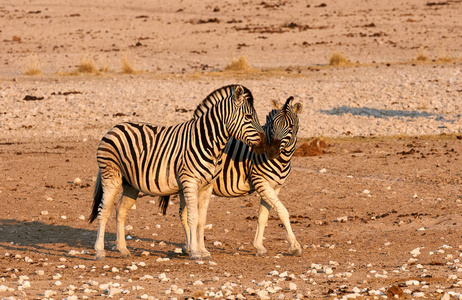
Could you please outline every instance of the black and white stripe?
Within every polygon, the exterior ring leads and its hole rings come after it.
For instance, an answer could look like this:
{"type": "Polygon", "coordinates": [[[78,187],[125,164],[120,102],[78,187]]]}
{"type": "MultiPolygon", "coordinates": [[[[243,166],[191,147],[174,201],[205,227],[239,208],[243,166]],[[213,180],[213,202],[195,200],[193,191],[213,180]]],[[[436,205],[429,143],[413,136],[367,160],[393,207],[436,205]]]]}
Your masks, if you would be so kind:
{"type": "Polygon", "coordinates": [[[253,98],[250,90],[238,85],[230,85],[214,91],[199,105],[190,121],[169,127],[162,127],[144,123],[123,123],[115,126],[103,137],[97,151],[97,158],[99,169],[94,198],[93,210],[89,220],[93,222],[97,217],[99,222],[97,239],[95,245],[96,259],[104,258],[104,231],[117,191],[123,186],[123,195],[117,207],[117,247],[124,257],[131,254],[126,247],[124,233],[124,223],[129,210],[134,203],[140,191],[152,195],[164,196],[179,193],[183,203],[189,210],[183,221],[188,223],[188,234],[191,238],[190,244],[191,258],[198,258],[210,255],[205,248],[200,228],[205,220],[207,207],[213,186],[213,180],[221,170],[223,151],[230,137],[241,140],[258,152],[263,153],[267,147],[266,136],[258,120],[253,104],[253,98]]]}
{"type": "MultiPolygon", "coordinates": [[[[267,154],[258,154],[254,152],[244,143],[238,140],[231,138],[226,146],[223,156],[223,167],[221,172],[214,183],[213,194],[219,196],[232,198],[249,194],[257,191],[262,198],[259,212],[258,223],[254,244],[257,249],[257,255],[265,255],[267,252],[263,245],[263,233],[268,219],[269,209],[274,208],[285,227],[291,254],[301,255],[301,248],[292,231],[289,219],[289,213],[277,196],[281,188],[290,174],[291,168],[291,159],[295,150],[299,125],[299,119],[297,114],[301,112],[302,107],[301,103],[292,104],[293,97],[289,97],[282,107],[277,101],[272,103],[275,109],[268,114],[264,128],[267,136],[271,143],[267,154]]],[[[165,212],[168,199],[162,197],[159,202],[165,212]]],[[[184,213],[183,207],[180,207],[180,214],[184,213]]],[[[184,221],[183,226],[188,227],[184,221]]]]}

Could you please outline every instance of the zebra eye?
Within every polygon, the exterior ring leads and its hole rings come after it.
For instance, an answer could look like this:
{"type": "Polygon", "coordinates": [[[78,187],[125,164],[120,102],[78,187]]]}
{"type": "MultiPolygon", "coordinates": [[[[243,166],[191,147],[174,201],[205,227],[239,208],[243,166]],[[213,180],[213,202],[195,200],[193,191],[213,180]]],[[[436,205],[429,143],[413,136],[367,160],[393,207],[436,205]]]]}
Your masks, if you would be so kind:
{"type": "Polygon", "coordinates": [[[253,118],[254,117],[250,114],[245,114],[245,119],[248,120],[252,120],[253,118]]]}

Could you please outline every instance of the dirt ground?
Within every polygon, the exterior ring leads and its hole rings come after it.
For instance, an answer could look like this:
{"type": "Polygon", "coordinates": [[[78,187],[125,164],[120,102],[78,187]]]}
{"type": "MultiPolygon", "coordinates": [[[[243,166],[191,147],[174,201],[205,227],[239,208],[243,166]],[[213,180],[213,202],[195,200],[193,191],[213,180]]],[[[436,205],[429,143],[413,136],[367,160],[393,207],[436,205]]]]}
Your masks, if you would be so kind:
{"type": "MultiPolygon", "coordinates": [[[[45,141],[38,143],[0,143],[0,168],[6,172],[2,179],[1,195],[4,209],[0,210],[0,258],[2,285],[14,290],[2,292],[1,297],[13,296],[25,299],[51,297],[55,298],[109,295],[131,299],[150,296],[158,298],[200,296],[229,291],[232,296],[241,295],[249,299],[264,297],[268,288],[281,287],[268,293],[268,297],[321,297],[356,293],[363,296],[386,295],[389,288],[395,286],[408,293],[425,293],[427,298],[437,298],[448,292],[461,293],[462,289],[458,283],[462,266],[458,259],[462,252],[461,181],[461,142],[457,136],[416,137],[328,139],[322,156],[294,157],[294,170],[279,196],[289,210],[294,231],[303,249],[302,257],[289,256],[283,228],[273,211],[265,233],[265,245],[270,253],[268,257],[256,257],[253,242],[259,198],[255,195],[234,199],[212,198],[207,223],[213,226],[206,231],[206,244],[212,254],[212,262],[197,263],[174,251],[184,240],[178,216],[178,199],[174,198],[166,217],[160,214],[155,197],[141,196],[128,218],[131,258],[122,260],[117,251],[109,251],[105,261],[93,261],[97,225],[86,222],[91,209],[94,179],[97,169],[94,157],[98,141],[75,142],[45,141]],[[158,279],[163,272],[169,281],[158,279]],[[287,278],[272,274],[276,270],[287,278]],[[23,287],[25,281],[30,281],[30,287],[23,287]],[[199,279],[204,285],[193,285],[199,279]]],[[[112,217],[106,237],[106,248],[110,250],[115,239],[115,221],[112,217]]]]}
{"type": "Polygon", "coordinates": [[[399,298],[462,299],[462,197],[461,188],[462,120],[460,99],[462,94],[462,4],[461,0],[352,1],[204,1],[82,0],[0,1],[0,255],[0,299],[88,299],[109,297],[122,299],[217,298],[240,299],[349,298],[399,298]],[[253,244],[259,201],[258,194],[236,199],[212,198],[207,219],[206,243],[213,260],[196,262],[178,253],[184,238],[178,215],[178,198],[174,197],[166,216],[160,215],[156,198],[142,195],[128,217],[127,230],[132,258],[124,259],[114,250],[115,222],[113,214],[106,233],[107,260],[93,261],[97,224],[88,224],[97,169],[95,154],[99,140],[110,127],[122,121],[152,121],[159,125],[172,125],[189,119],[198,102],[217,87],[235,83],[247,85],[256,97],[256,108],[262,121],[269,108],[269,100],[293,97],[305,107],[300,115],[300,144],[320,135],[329,147],[309,152],[318,155],[293,158],[293,172],[279,196],[290,212],[294,232],[304,251],[300,257],[289,256],[284,230],[273,211],[266,229],[264,243],[270,256],[256,258],[253,244]],[[328,64],[336,52],[348,61],[328,64]],[[231,64],[242,56],[249,68],[231,64]]]}

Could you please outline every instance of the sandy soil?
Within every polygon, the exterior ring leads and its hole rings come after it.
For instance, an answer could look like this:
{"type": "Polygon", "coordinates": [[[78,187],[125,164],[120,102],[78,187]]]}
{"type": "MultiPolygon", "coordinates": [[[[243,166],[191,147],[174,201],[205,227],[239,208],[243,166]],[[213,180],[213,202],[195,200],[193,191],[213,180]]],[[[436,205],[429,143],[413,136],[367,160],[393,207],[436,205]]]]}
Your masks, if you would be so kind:
{"type": "MultiPolygon", "coordinates": [[[[137,202],[136,209],[131,211],[127,224],[133,227],[127,233],[133,238],[127,242],[133,254],[132,259],[121,259],[117,251],[109,251],[107,259],[102,262],[93,261],[96,225],[87,223],[84,217],[89,216],[96,165],[93,152],[99,141],[30,143],[1,143],[0,148],[1,166],[6,172],[2,177],[1,193],[6,209],[0,211],[0,259],[2,284],[12,290],[1,293],[2,297],[14,295],[20,298],[45,298],[47,289],[56,293],[52,297],[61,298],[74,293],[78,298],[112,294],[132,299],[146,295],[162,299],[170,297],[166,293],[173,285],[183,290],[183,294],[172,293],[173,297],[196,296],[220,292],[235,296],[240,294],[251,299],[269,292],[268,297],[277,298],[281,293],[290,298],[300,295],[317,298],[330,295],[359,294],[366,296],[387,294],[389,287],[395,285],[409,293],[423,292],[427,297],[434,298],[448,292],[461,293],[459,283],[462,266],[459,261],[462,250],[460,231],[462,226],[460,184],[462,144],[454,135],[436,139],[416,138],[389,139],[382,138],[330,140],[323,156],[294,158],[294,171],[281,193],[281,199],[288,207],[296,236],[304,249],[301,258],[287,255],[288,248],[280,222],[273,213],[265,233],[269,257],[257,258],[252,244],[259,201],[256,195],[231,200],[215,197],[211,202],[207,223],[213,227],[206,231],[206,243],[213,256],[212,263],[199,264],[175,252],[183,242],[182,231],[178,217],[178,199],[174,198],[167,216],[160,215],[155,197],[143,196],[137,202]],[[164,273],[169,280],[164,282],[158,279],[164,273]],[[270,275],[273,270],[288,276],[270,275]],[[296,284],[296,290],[290,290],[290,283],[296,284]],[[200,280],[204,285],[193,285],[200,280]]],[[[115,236],[115,220],[109,224],[106,247],[111,250],[115,236]]]]}
{"type": "MultiPolygon", "coordinates": [[[[462,296],[461,177],[461,117],[462,69],[461,1],[302,1],[228,1],[224,3],[187,1],[172,3],[157,1],[46,1],[0,1],[0,171],[0,195],[4,203],[0,212],[0,298],[40,299],[116,297],[128,299],[208,297],[257,299],[261,298],[382,297],[396,293],[400,298],[455,298],[462,296]],[[206,245],[212,253],[212,262],[195,263],[175,251],[184,240],[177,212],[178,201],[175,197],[166,217],[159,214],[155,197],[141,196],[128,220],[132,259],[121,259],[117,251],[110,251],[105,262],[93,261],[96,226],[84,220],[89,216],[96,170],[95,153],[99,140],[110,127],[121,121],[144,121],[159,125],[169,125],[188,120],[197,104],[212,90],[229,83],[242,83],[254,92],[256,109],[262,122],[270,108],[269,99],[284,100],[291,95],[304,106],[299,135],[302,141],[322,135],[329,146],[321,156],[294,158],[294,170],[279,196],[289,210],[295,233],[304,250],[301,257],[290,257],[279,220],[272,214],[265,236],[269,257],[257,258],[252,245],[259,199],[256,195],[231,200],[215,197],[210,205],[206,245]],[[243,55],[252,70],[224,71],[226,66],[243,55]],[[337,51],[351,61],[348,66],[328,66],[330,57],[337,51]],[[87,74],[78,70],[86,61],[98,70],[87,74]],[[122,74],[123,60],[136,71],[132,74],[122,74]],[[41,75],[23,74],[37,68],[41,75]]],[[[111,250],[115,236],[115,221],[108,228],[106,248],[111,250]]]]}

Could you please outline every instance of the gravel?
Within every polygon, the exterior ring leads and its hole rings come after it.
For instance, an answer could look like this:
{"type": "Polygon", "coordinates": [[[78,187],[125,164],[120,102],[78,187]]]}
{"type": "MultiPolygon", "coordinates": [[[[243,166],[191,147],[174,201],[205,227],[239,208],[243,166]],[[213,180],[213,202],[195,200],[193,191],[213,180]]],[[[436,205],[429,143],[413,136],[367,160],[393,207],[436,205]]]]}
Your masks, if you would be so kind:
{"type": "Polygon", "coordinates": [[[262,78],[258,79],[210,78],[206,76],[193,80],[185,78],[157,78],[152,75],[92,77],[48,78],[37,80],[25,77],[2,82],[0,89],[0,133],[4,140],[16,140],[48,138],[53,139],[76,137],[84,141],[101,138],[115,123],[127,121],[140,121],[160,125],[172,125],[189,120],[196,106],[212,91],[222,86],[234,83],[243,84],[253,92],[257,112],[262,123],[270,109],[270,99],[279,99],[282,103],[288,96],[295,96],[295,102],[303,103],[303,110],[300,115],[300,126],[299,137],[331,136],[408,135],[423,135],[447,133],[458,133],[462,131],[461,120],[460,87],[462,83],[462,73],[459,65],[418,65],[414,67],[396,65],[389,67],[328,68],[316,74],[318,76],[262,78]],[[44,100],[24,101],[26,95],[41,96],[44,100]],[[62,95],[69,91],[77,91],[81,93],[62,95]]]}

